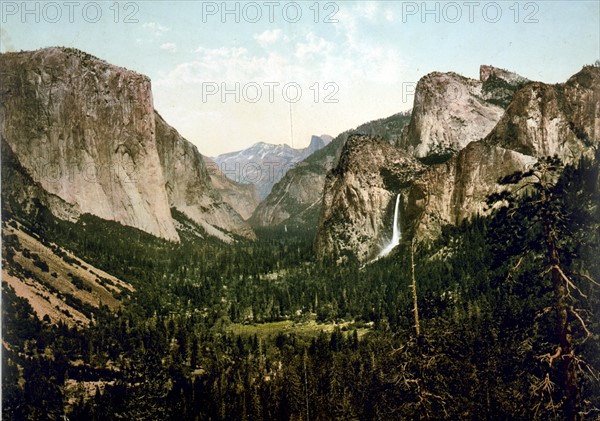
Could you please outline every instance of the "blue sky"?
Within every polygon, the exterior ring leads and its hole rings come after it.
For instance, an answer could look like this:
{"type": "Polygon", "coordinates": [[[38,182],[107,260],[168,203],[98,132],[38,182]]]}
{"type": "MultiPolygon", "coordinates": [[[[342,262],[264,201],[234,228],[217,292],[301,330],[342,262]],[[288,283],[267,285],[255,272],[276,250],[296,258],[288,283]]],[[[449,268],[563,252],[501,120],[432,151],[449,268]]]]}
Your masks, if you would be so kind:
{"type": "Polygon", "coordinates": [[[297,147],[307,146],[311,134],[336,134],[370,120],[412,108],[412,91],[419,78],[432,71],[453,71],[477,79],[480,64],[489,64],[515,71],[528,78],[551,83],[563,82],[582,67],[600,58],[600,1],[405,2],[400,1],[332,2],[262,2],[122,1],[28,2],[26,11],[21,1],[2,1],[0,51],[30,50],[50,46],[66,46],[78,48],[110,62],[148,75],[152,80],[155,106],[165,119],[208,156],[246,147],[258,141],[293,144],[297,147]]]}

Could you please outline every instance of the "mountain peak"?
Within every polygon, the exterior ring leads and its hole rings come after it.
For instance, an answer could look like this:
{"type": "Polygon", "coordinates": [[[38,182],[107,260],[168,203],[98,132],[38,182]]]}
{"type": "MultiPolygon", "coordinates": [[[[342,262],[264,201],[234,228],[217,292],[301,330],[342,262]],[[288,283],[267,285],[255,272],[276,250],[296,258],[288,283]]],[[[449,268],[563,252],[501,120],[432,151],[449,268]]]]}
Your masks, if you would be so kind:
{"type": "Polygon", "coordinates": [[[220,155],[212,158],[227,177],[239,183],[256,185],[261,201],[269,194],[273,185],[281,179],[288,170],[327,144],[321,137],[313,136],[309,146],[298,150],[286,144],[273,144],[262,142],[258,142],[246,149],[220,155]]]}
{"type": "Polygon", "coordinates": [[[516,84],[521,83],[528,82],[528,79],[521,76],[516,73],[509,71],[505,69],[499,68],[489,65],[480,65],[480,82],[486,82],[489,78],[493,76],[499,79],[501,79],[511,84],[516,84]]]}

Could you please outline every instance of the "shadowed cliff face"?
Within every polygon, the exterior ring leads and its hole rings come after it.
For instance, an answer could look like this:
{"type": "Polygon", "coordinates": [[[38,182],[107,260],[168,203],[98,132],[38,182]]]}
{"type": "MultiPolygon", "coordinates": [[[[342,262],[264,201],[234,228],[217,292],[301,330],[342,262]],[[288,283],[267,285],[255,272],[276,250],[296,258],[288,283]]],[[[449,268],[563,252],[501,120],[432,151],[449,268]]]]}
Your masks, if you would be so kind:
{"type": "Polygon", "coordinates": [[[244,220],[248,220],[258,205],[260,201],[256,187],[252,184],[246,184],[238,183],[230,179],[221,171],[216,163],[210,158],[204,156],[204,161],[213,186],[221,196],[223,201],[231,206],[244,220]]]}
{"type": "Polygon", "coordinates": [[[298,164],[284,175],[282,179],[274,185],[271,192],[258,206],[255,210],[250,221],[253,226],[263,227],[274,226],[285,224],[299,228],[303,226],[307,229],[315,229],[316,224],[322,204],[321,200],[326,173],[335,165],[345,138],[338,137],[325,147],[298,164]]]}
{"type": "MultiPolygon", "coordinates": [[[[159,146],[164,157],[183,153],[193,157],[196,149],[177,134],[177,142],[157,143],[157,129],[163,134],[173,130],[160,118],[155,116],[149,78],[110,64],[75,49],[49,48],[33,52],[9,53],[0,55],[1,98],[0,115],[0,135],[23,168],[44,191],[68,204],[70,219],[86,213],[134,227],[172,241],[178,241],[179,237],[171,215],[170,206],[183,207],[189,214],[198,217],[197,208],[203,206],[221,208],[220,198],[212,193],[207,173],[201,159],[192,158],[189,162],[199,166],[180,173],[178,168],[164,167],[179,161],[159,158],[159,146]],[[191,198],[198,193],[201,198],[191,198]],[[168,196],[167,185],[171,188],[168,196]]],[[[233,231],[248,232],[249,228],[235,221],[236,215],[231,214],[231,221],[225,221],[227,212],[210,211],[206,218],[219,227],[233,231]]],[[[65,217],[64,206],[50,206],[50,210],[58,216],[65,217]]]]}
{"type": "Polygon", "coordinates": [[[475,214],[485,215],[489,210],[486,205],[486,199],[490,194],[499,192],[507,188],[497,183],[501,177],[520,171],[526,170],[536,162],[535,158],[513,151],[479,141],[470,143],[454,157],[442,164],[430,167],[411,187],[405,217],[411,233],[417,240],[432,240],[439,234],[443,226],[448,224],[455,225],[475,214]]]}
{"type": "Polygon", "coordinates": [[[396,144],[399,140],[402,131],[410,119],[410,113],[400,113],[391,116],[366,123],[354,129],[341,133],[332,142],[303,161],[286,173],[282,180],[277,183],[267,198],[260,203],[250,221],[253,226],[261,227],[283,225],[295,228],[311,234],[316,230],[322,206],[323,190],[327,173],[337,165],[343,147],[348,137],[353,134],[362,134],[379,137],[387,143],[396,144]]]}
{"type": "Polygon", "coordinates": [[[401,193],[405,197],[413,180],[423,172],[424,166],[405,152],[377,138],[363,135],[354,135],[348,138],[338,164],[326,177],[323,199],[323,206],[315,246],[318,254],[322,256],[328,255],[340,257],[350,253],[362,262],[377,256],[381,250],[385,240],[391,238],[394,205],[396,196],[401,193]]]}

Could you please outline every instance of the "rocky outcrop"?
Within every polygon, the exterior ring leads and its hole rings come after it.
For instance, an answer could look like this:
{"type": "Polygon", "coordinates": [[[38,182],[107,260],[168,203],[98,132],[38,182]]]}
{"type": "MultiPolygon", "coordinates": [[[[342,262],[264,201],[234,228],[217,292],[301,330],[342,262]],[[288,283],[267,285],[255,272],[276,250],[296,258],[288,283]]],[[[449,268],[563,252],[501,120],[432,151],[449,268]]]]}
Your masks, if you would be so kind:
{"type": "Polygon", "coordinates": [[[338,137],[324,148],[298,164],[284,175],[282,179],[274,185],[270,194],[259,204],[250,220],[251,225],[258,227],[276,227],[282,225],[314,232],[321,209],[323,188],[326,174],[336,163],[345,139],[338,137]]]}
{"type": "Polygon", "coordinates": [[[449,157],[462,149],[470,142],[479,140],[488,134],[501,118],[506,107],[512,99],[516,91],[528,83],[527,79],[509,71],[485,65],[480,67],[480,80],[469,79],[454,73],[443,73],[435,72],[427,75],[418,82],[415,93],[413,113],[413,117],[398,145],[412,153],[417,157],[429,159],[432,163],[442,157],[449,157]]]}
{"type": "Polygon", "coordinates": [[[195,146],[182,137],[176,130],[168,125],[157,112],[156,114],[156,140],[158,153],[165,178],[165,186],[170,206],[177,209],[193,221],[204,228],[208,233],[226,241],[233,240],[226,234],[229,232],[249,238],[255,238],[254,234],[250,227],[231,206],[223,202],[220,195],[213,187],[202,156],[195,146]]]}
{"type": "MultiPolygon", "coordinates": [[[[49,48],[31,52],[0,54],[1,99],[0,110],[0,135],[4,149],[9,150],[20,169],[13,181],[30,185],[26,190],[59,217],[74,220],[86,213],[134,227],[171,241],[180,241],[171,212],[171,207],[175,207],[206,228],[209,233],[222,236],[222,230],[252,237],[251,230],[232,209],[225,205],[212,187],[201,154],[154,112],[150,82],[146,76],[112,65],[75,49],[49,48]]],[[[26,205],[27,198],[10,185],[15,201],[26,205]]]]}
{"type": "MultiPolygon", "coordinates": [[[[398,145],[412,155],[416,155],[426,168],[416,167],[413,175],[405,174],[407,185],[402,194],[401,224],[407,236],[429,241],[439,235],[443,226],[457,224],[474,215],[488,212],[486,197],[509,187],[498,184],[500,178],[532,167],[539,157],[557,154],[564,162],[573,162],[583,155],[591,156],[598,146],[600,123],[600,68],[587,66],[563,85],[549,85],[529,81],[515,74],[488,66],[481,66],[481,82],[471,81],[453,74],[434,74],[426,76],[419,84],[412,120],[398,145]],[[457,83],[469,94],[458,102],[451,86],[457,83]],[[453,125],[458,115],[466,119],[462,125],[453,125]],[[505,112],[495,126],[490,126],[498,116],[497,112],[505,112]],[[510,101],[505,110],[501,106],[506,101],[510,101]]],[[[385,201],[380,184],[381,172],[388,168],[369,147],[349,155],[357,157],[350,160],[341,160],[337,168],[329,174],[325,185],[324,204],[316,244],[318,255],[337,257],[350,253],[363,262],[373,256],[374,244],[383,236],[371,227],[380,223],[382,212],[390,212],[389,200],[385,201]]]]}
{"type": "Polygon", "coordinates": [[[484,83],[491,79],[495,78],[500,79],[511,85],[527,84],[530,81],[528,79],[521,76],[516,73],[503,69],[488,65],[480,65],[480,81],[484,83]]]}
{"type": "Polygon", "coordinates": [[[418,82],[415,94],[412,119],[405,132],[400,143],[400,147],[420,158],[451,155],[459,151],[469,143],[480,139],[487,135],[500,119],[504,111],[502,107],[489,102],[484,98],[483,83],[477,80],[469,79],[454,73],[440,73],[436,72],[427,75],[418,82]]]}
{"type": "Polygon", "coordinates": [[[549,85],[541,83],[531,83],[519,91],[495,129],[487,138],[487,142],[537,157],[557,155],[567,162],[571,162],[583,154],[593,156],[593,151],[600,141],[600,67],[586,66],[565,83],[557,85],[549,85]]]}
{"type": "Polygon", "coordinates": [[[80,211],[76,205],[66,202],[59,197],[46,191],[39,182],[35,182],[19,161],[6,141],[2,137],[1,144],[1,155],[2,159],[1,172],[2,200],[3,218],[9,218],[11,214],[18,214],[22,211],[26,214],[35,214],[39,209],[39,205],[52,210],[53,214],[64,220],[76,222],[80,215],[80,211]]]}
{"type": "Polygon", "coordinates": [[[226,177],[213,160],[204,155],[204,161],[213,186],[221,196],[222,200],[230,206],[245,220],[249,219],[259,204],[260,200],[256,188],[253,184],[246,184],[238,183],[226,177]]]}
{"type": "Polygon", "coordinates": [[[3,54],[0,60],[2,105],[0,109],[1,135],[27,171],[46,191],[73,205],[77,213],[87,213],[135,227],[169,240],[178,241],[178,235],[172,221],[154,136],[155,126],[150,80],[145,76],[109,64],[76,50],[53,48],[32,52],[3,54]]]}
{"type": "Polygon", "coordinates": [[[361,263],[377,256],[392,233],[393,208],[396,196],[400,194],[404,203],[413,180],[423,172],[424,166],[409,154],[385,142],[381,139],[363,135],[353,135],[348,138],[337,166],[329,173],[325,182],[322,211],[315,246],[318,255],[340,257],[354,255],[361,263]]]}
{"type": "Polygon", "coordinates": [[[419,240],[431,240],[438,236],[444,225],[456,225],[475,214],[484,215],[490,211],[486,204],[486,200],[489,195],[504,190],[508,187],[497,183],[501,177],[530,168],[537,160],[532,157],[480,141],[473,142],[445,163],[432,166],[411,186],[404,216],[406,224],[411,236],[419,240]]]}

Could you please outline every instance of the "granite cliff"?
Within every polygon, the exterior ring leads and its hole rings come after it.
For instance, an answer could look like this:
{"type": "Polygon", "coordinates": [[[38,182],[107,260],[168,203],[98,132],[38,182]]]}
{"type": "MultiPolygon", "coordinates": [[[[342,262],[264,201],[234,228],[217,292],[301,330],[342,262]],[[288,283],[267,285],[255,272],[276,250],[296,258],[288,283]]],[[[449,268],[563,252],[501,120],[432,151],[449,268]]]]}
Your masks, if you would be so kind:
{"type": "MultiPolygon", "coordinates": [[[[390,196],[401,193],[401,224],[406,238],[425,240],[435,238],[446,224],[456,224],[476,214],[486,214],[486,197],[508,187],[497,184],[501,177],[530,168],[540,156],[557,155],[565,162],[573,162],[583,155],[592,156],[599,143],[600,115],[600,68],[588,66],[568,80],[565,84],[551,85],[530,81],[513,73],[489,66],[481,66],[479,82],[455,74],[432,73],[418,82],[411,122],[404,131],[395,151],[377,146],[359,148],[347,143],[341,156],[356,156],[352,159],[340,160],[339,164],[328,176],[325,184],[323,206],[315,245],[318,255],[337,258],[352,255],[362,262],[373,258],[392,227],[390,207],[390,196]],[[387,157],[402,154],[407,172],[402,177],[402,188],[386,186],[380,176],[390,170],[387,157]],[[407,157],[414,157],[419,165],[408,161],[407,157]]],[[[375,145],[374,139],[361,139],[365,145],[375,145]]]]}
{"type": "Polygon", "coordinates": [[[315,244],[317,253],[322,256],[328,255],[338,257],[353,255],[362,262],[375,258],[383,246],[383,241],[391,237],[392,225],[387,222],[393,218],[395,199],[399,193],[403,203],[407,196],[411,182],[424,171],[425,166],[406,152],[387,143],[380,138],[364,135],[352,135],[347,140],[338,164],[326,177],[320,223],[315,244]]]}
{"type": "MultiPolygon", "coordinates": [[[[251,230],[234,211],[224,205],[210,184],[210,180],[198,151],[164,122],[154,111],[150,79],[145,76],[110,64],[78,50],[63,48],[49,48],[30,52],[0,54],[1,102],[0,109],[0,137],[24,171],[31,177],[39,193],[55,199],[45,201],[57,216],[72,219],[86,213],[134,227],[170,241],[180,241],[170,207],[179,208],[200,225],[251,237],[251,230]],[[193,167],[181,171],[179,156],[187,156],[193,167]]],[[[3,186],[3,191],[13,186],[3,186]]]]}

